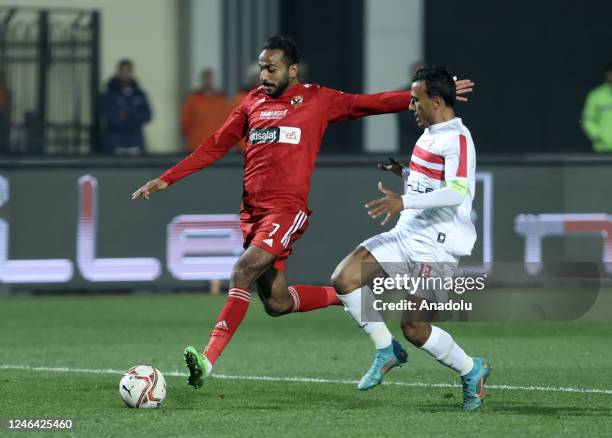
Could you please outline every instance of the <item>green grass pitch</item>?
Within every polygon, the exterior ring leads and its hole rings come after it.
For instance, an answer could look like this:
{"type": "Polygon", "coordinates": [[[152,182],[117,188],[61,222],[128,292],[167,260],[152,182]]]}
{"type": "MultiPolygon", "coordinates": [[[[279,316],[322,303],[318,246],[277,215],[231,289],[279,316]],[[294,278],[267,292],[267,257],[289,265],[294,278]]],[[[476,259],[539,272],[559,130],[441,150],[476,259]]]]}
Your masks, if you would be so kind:
{"type": "MultiPolygon", "coordinates": [[[[339,307],[274,319],[265,315],[260,302],[254,302],[239,331],[214,370],[220,377],[209,379],[203,388],[197,391],[185,385],[182,351],[188,343],[201,348],[225,298],[200,295],[142,295],[138,296],[18,298],[0,298],[0,417],[71,417],[75,419],[74,436],[259,436],[266,437],[323,436],[373,437],[386,436],[612,436],[612,324],[586,323],[442,324],[470,354],[488,357],[494,365],[485,405],[479,413],[466,414],[461,411],[461,390],[457,376],[414,347],[409,347],[409,364],[390,373],[383,385],[369,392],[358,392],[353,382],[369,367],[373,352],[371,344],[339,307]],[[120,375],[112,372],[140,364],[150,364],[165,372],[169,390],[162,409],[135,410],[125,407],[117,392],[120,375]],[[581,387],[600,391],[577,392],[581,387]],[[261,380],[264,375],[278,380],[261,380]]],[[[0,435],[19,436],[2,429],[0,435]]]]}

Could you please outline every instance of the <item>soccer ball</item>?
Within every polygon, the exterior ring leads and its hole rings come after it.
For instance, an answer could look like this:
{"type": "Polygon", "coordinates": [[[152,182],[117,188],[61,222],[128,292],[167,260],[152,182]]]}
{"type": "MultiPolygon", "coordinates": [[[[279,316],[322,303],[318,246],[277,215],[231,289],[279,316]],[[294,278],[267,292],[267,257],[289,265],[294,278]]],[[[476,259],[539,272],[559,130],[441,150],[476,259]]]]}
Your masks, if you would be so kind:
{"type": "Polygon", "coordinates": [[[161,372],[153,367],[146,365],[139,365],[131,368],[123,374],[119,384],[119,391],[122,399],[130,408],[155,408],[160,407],[166,396],[166,382],[161,372]]]}

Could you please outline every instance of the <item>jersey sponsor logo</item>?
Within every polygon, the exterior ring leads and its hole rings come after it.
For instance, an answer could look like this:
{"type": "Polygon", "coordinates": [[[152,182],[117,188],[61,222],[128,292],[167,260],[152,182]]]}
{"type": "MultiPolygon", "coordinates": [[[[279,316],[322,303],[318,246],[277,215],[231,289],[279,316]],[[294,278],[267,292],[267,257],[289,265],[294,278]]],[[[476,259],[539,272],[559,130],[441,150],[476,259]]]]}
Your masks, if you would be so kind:
{"type": "Polygon", "coordinates": [[[267,111],[261,111],[259,117],[260,120],[279,120],[283,118],[287,115],[288,110],[286,108],[285,110],[267,111]]]}
{"type": "Polygon", "coordinates": [[[422,181],[414,180],[413,181],[409,181],[407,184],[407,188],[413,192],[422,193],[428,193],[433,191],[435,189],[425,184],[424,185],[422,181]]]}
{"type": "Polygon", "coordinates": [[[262,129],[255,128],[250,131],[249,136],[249,142],[252,144],[265,143],[274,142],[278,142],[279,138],[280,128],[274,127],[272,128],[260,128],[262,129]]]}
{"type": "Polygon", "coordinates": [[[301,129],[296,127],[282,127],[258,128],[252,129],[249,133],[249,141],[251,144],[268,143],[276,142],[280,143],[299,144],[301,139],[301,129]]]}
{"type": "Polygon", "coordinates": [[[281,141],[286,140],[284,142],[295,144],[299,143],[300,138],[301,134],[301,130],[298,128],[290,128],[283,132],[283,129],[281,129],[281,141]]]}

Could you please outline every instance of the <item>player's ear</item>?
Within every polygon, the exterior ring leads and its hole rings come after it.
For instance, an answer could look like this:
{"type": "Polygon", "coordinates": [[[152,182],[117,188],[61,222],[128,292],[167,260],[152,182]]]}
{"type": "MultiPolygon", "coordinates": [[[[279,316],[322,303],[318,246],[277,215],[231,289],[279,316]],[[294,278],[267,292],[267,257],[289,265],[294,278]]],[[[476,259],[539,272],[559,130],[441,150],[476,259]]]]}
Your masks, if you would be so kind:
{"type": "Polygon", "coordinates": [[[296,64],[292,64],[289,68],[289,75],[291,79],[296,79],[298,75],[298,72],[299,68],[297,62],[296,64]]]}

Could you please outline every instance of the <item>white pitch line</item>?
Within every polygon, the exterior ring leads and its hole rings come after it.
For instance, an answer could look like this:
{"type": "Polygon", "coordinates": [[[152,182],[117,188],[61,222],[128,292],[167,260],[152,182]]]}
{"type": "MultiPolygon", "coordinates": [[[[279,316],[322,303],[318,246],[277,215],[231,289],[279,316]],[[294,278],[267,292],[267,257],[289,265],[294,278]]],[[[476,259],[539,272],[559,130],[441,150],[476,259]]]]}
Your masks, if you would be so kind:
{"type": "MultiPolygon", "coordinates": [[[[356,380],[329,379],[302,377],[247,376],[218,374],[212,374],[213,378],[229,380],[288,382],[330,384],[349,384],[354,385],[358,383],[356,380]]],[[[486,387],[490,389],[530,391],[543,392],[556,392],[612,395],[612,389],[584,388],[541,386],[524,386],[493,384],[487,384],[486,387]]],[[[0,365],[0,369],[40,372],[90,373],[91,374],[109,374],[120,375],[127,370],[109,369],[96,369],[80,368],[58,367],[36,367],[25,365],[0,365]]],[[[403,382],[395,382],[385,381],[383,384],[404,387],[433,388],[454,388],[461,386],[457,384],[441,383],[403,382]]],[[[187,373],[176,371],[162,371],[162,375],[174,377],[186,377],[187,373]]]]}

